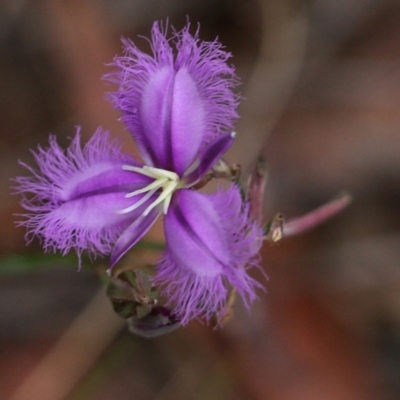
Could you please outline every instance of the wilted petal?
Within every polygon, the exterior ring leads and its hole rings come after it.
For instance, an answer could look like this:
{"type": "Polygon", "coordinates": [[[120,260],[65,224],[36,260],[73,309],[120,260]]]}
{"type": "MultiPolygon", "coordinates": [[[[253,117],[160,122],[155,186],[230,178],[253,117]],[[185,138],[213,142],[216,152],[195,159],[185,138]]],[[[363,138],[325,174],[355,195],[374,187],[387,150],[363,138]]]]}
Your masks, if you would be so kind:
{"type": "Polygon", "coordinates": [[[110,252],[112,244],[121,232],[143,211],[144,205],[135,212],[123,214],[117,212],[132,204],[132,199],[126,199],[125,194],[144,186],[149,182],[149,177],[123,170],[122,166],[125,162],[134,163],[136,161],[120,155],[119,145],[108,140],[108,134],[98,130],[85,147],[81,149],[79,129],[69,148],[64,152],[55,141],[54,137],[50,137],[50,149],[40,149],[34,154],[39,167],[39,172],[27,167],[33,174],[29,177],[20,177],[16,179],[18,192],[23,193],[24,197],[21,204],[30,213],[22,215],[26,218],[19,224],[28,227],[28,238],[37,235],[42,238],[46,249],[61,250],[64,254],[74,247],[79,253],[84,249],[101,254],[110,252]]]}
{"type": "Polygon", "coordinates": [[[257,220],[258,222],[262,223],[263,219],[264,202],[265,194],[265,190],[267,179],[267,170],[266,165],[264,160],[261,156],[257,161],[252,173],[249,178],[248,185],[248,196],[250,204],[250,213],[253,219],[257,220]]]}
{"type": "Polygon", "coordinates": [[[180,327],[180,323],[176,320],[175,316],[171,314],[170,310],[162,306],[155,306],[152,310],[148,315],[143,318],[139,319],[135,317],[132,317],[127,320],[129,328],[129,330],[133,333],[143,337],[150,338],[157,337],[165,334],[171,332],[179,327],[180,327]]]}
{"type": "Polygon", "coordinates": [[[208,321],[215,313],[219,319],[224,315],[229,288],[232,285],[247,303],[255,299],[255,287],[260,286],[247,273],[248,268],[257,264],[257,254],[261,244],[262,234],[260,227],[248,219],[248,206],[242,203],[239,189],[233,184],[228,190],[209,195],[185,189],[176,193],[168,213],[165,217],[165,232],[167,244],[167,250],[158,267],[158,271],[155,281],[161,283],[172,304],[174,304],[176,313],[184,325],[192,318],[203,315],[208,321]]]}

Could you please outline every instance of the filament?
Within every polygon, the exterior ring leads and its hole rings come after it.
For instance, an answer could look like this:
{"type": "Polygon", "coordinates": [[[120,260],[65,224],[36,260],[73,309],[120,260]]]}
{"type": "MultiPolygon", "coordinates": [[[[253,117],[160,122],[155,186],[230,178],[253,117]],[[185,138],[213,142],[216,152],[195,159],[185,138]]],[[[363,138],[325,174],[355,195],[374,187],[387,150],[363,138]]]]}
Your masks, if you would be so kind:
{"type": "Polygon", "coordinates": [[[147,166],[139,167],[128,165],[123,165],[122,168],[127,171],[135,172],[154,179],[154,181],[142,188],[126,194],[125,197],[130,198],[145,193],[145,195],[139,200],[134,203],[130,206],[116,212],[122,214],[128,213],[140,207],[154,195],[157,191],[161,189],[159,196],[144,210],[143,215],[145,216],[149,214],[151,210],[161,203],[164,203],[162,205],[163,213],[166,214],[171,202],[172,196],[176,189],[182,187],[182,183],[178,175],[174,172],[153,167],[147,166]]]}

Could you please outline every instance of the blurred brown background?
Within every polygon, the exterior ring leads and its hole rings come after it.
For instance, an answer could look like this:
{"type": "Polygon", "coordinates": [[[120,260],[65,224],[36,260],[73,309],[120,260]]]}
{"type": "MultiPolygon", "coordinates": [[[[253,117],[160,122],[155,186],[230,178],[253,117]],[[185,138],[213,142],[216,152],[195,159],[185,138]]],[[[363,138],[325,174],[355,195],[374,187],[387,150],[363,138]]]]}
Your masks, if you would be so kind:
{"type": "Polygon", "coordinates": [[[183,399],[248,400],[394,400],[400,398],[400,2],[393,0],[67,0],[3,0],[0,4],[0,122],[2,163],[0,185],[1,206],[0,248],[0,398],[17,400],[97,399],[172,400],[183,399]],[[10,196],[10,178],[24,172],[16,160],[32,161],[29,149],[48,142],[48,133],[55,133],[60,143],[67,144],[77,124],[82,126],[87,139],[100,124],[124,139],[127,147],[134,148],[117,114],[103,98],[107,86],[100,80],[113,56],[121,51],[120,36],[127,36],[147,48],[137,35],[149,36],[152,21],[167,18],[179,30],[188,18],[195,24],[200,21],[202,40],[213,40],[217,35],[233,55],[243,94],[237,140],[229,160],[242,162],[245,176],[261,151],[270,167],[265,207],[268,218],[279,211],[288,217],[307,212],[345,189],[354,195],[354,202],[344,213],[309,233],[263,247],[264,268],[270,279],[250,315],[237,304],[234,317],[224,329],[216,331],[197,322],[160,338],[148,340],[130,335],[111,310],[103,293],[95,294],[101,286],[95,273],[52,261],[43,265],[43,257],[28,271],[22,267],[28,259],[31,266],[41,251],[38,242],[26,247],[22,229],[15,229],[13,214],[20,212],[17,196],[10,196]]]}

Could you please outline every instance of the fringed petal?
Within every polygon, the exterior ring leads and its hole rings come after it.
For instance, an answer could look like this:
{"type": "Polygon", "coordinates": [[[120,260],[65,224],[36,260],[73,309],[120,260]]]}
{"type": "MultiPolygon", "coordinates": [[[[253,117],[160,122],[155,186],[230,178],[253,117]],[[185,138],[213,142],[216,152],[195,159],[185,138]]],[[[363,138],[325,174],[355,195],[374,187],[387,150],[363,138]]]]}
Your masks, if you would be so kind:
{"type": "MultiPolygon", "coordinates": [[[[37,234],[43,241],[44,248],[50,250],[59,250],[64,254],[74,247],[79,254],[84,250],[98,254],[105,254],[111,251],[112,245],[123,230],[142,213],[148,203],[129,213],[119,212],[132,204],[132,198],[125,198],[126,194],[147,185],[151,180],[146,176],[123,170],[123,164],[137,165],[134,159],[121,155],[119,144],[110,140],[107,132],[97,131],[82,150],[80,143],[80,134],[79,129],[69,148],[65,152],[60,148],[54,137],[50,137],[50,147],[46,149],[40,148],[34,154],[39,167],[37,171],[25,165],[33,175],[29,177],[18,177],[16,191],[23,194],[22,206],[28,211],[19,225],[27,227],[27,237],[29,241],[37,234]]],[[[136,196],[135,201],[139,201],[141,196],[136,196]]]]}
{"type": "Polygon", "coordinates": [[[233,89],[238,85],[239,81],[235,73],[234,67],[227,64],[227,60],[231,57],[231,53],[225,51],[223,45],[216,40],[212,42],[208,42],[200,41],[198,37],[199,29],[193,36],[189,32],[190,25],[189,24],[181,31],[176,33],[176,47],[178,52],[176,58],[175,65],[175,69],[178,70],[186,68],[188,73],[196,84],[199,95],[203,103],[205,118],[205,128],[203,142],[205,145],[213,138],[223,133],[230,132],[233,130],[233,123],[238,117],[236,111],[239,101],[240,96],[234,94],[233,89]]]}
{"type": "MultiPolygon", "coordinates": [[[[116,108],[122,112],[122,119],[132,134],[141,152],[141,154],[146,164],[161,167],[157,151],[157,147],[153,148],[152,136],[153,130],[148,131],[151,121],[143,121],[143,117],[146,117],[150,112],[150,110],[143,112],[142,106],[149,103],[143,100],[143,95],[146,91],[154,94],[154,90],[151,90],[152,82],[158,79],[161,83],[166,84],[168,72],[173,68],[173,55],[172,50],[167,40],[160,30],[157,24],[154,24],[152,32],[152,40],[150,43],[153,54],[153,57],[147,54],[138,49],[132,41],[128,39],[122,39],[122,43],[124,48],[124,55],[116,57],[111,65],[117,68],[117,70],[105,75],[103,79],[119,85],[118,91],[107,94],[109,99],[116,108]]],[[[164,100],[162,94],[157,98],[161,104],[164,100]]],[[[158,107],[150,114],[156,114],[161,111],[158,107]]],[[[160,107],[159,103],[153,106],[160,107]]]]}
{"type": "Polygon", "coordinates": [[[131,41],[123,40],[125,55],[114,59],[113,65],[118,68],[117,72],[106,75],[105,79],[120,85],[118,91],[109,95],[115,107],[123,113],[123,120],[134,136],[146,162],[157,167],[174,171],[181,176],[192,163],[202,146],[206,145],[217,136],[232,129],[233,121],[238,117],[235,110],[238,104],[238,98],[232,91],[237,82],[233,68],[227,65],[226,61],[230,56],[218,42],[200,42],[197,33],[193,36],[189,33],[189,25],[175,35],[175,52],[156,22],[153,26],[151,45],[153,57],[141,52],[131,41]]]}
{"type": "Polygon", "coordinates": [[[139,108],[139,115],[148,146],[151,151],[152,157],[154,160],[154,164],[165,169],[173,170],[172,165],[171,132],[170,126],[171,114],[171,107],[175,74],[172,67],[162,67],[152,75],[144,88],[139,108]]]}
{"type": "Polygon", "coordinates": [[[206,119],[204,103],[200,96],[196,83],[186,67],[180,69],[176,72],[174,84],[171,110],[170,127],[170,139],[172,154],[171,158],[172,162],[171,169],[181,176],[193,161],[199,151],[201,144],[204,143],[206,130],[206,119]]]}
{"type": "Polygon", "coordinates": [[[161,285],[170,302],[175,308],[175,312],[181,320],[182,324],[186,324],[190,319],[201,316],[208,320],[215,314],[219,321],[225,314],[228,294],[231,286],[237,291],[247,306],[255,299],[255,288],[261,286],[247,274],[247,270],[253,266],[257,266],[259,261],[257,256],[262,240],[262,230],[259,225],[249,220],[247,204],[243,204],[238,187],[232,185],[228,190],[209,195],[185,189],[176,193],[169,212],[165,217],[165,232],[167,244],[166,252],[159,264],[155,281],[161,285]]]}

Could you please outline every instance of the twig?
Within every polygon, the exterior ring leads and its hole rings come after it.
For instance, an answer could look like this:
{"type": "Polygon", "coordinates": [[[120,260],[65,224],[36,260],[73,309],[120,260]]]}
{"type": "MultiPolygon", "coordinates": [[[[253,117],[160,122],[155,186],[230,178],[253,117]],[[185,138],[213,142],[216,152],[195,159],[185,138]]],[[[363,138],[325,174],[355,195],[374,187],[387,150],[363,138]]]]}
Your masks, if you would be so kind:
{"type": "Polygon", "coordinates": [[[112,311],[111,305],[102,287],[95,295],[86,307],[76,318],[55,344],[10,398],[10,400],[62,400],[66,396],[93,365],[102,352],[112,341],[125,324],[124,320],[117,317],[112,311]]]}

